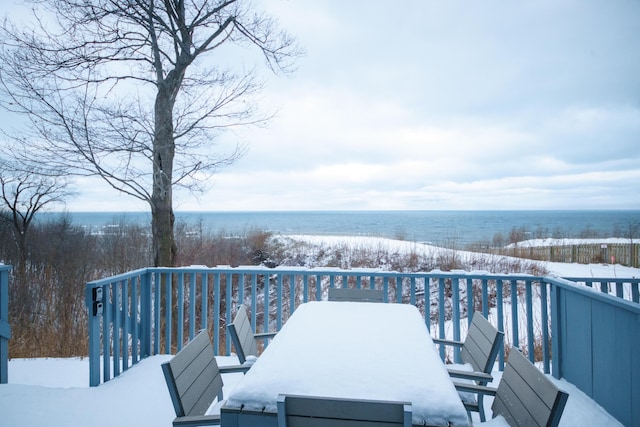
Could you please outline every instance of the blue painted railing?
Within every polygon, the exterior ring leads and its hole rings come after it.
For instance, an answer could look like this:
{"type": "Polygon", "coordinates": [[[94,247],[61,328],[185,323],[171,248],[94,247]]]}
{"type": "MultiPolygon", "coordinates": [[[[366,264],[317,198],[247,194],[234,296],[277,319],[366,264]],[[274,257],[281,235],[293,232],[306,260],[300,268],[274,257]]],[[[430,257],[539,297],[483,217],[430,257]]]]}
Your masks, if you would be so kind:
{"type": "MultiPolygon", "coordinates": [[[[427,326],[436,337],[463,338],[468,313],[478,308],[487,317],[490,308],[499,328],[507,333],[508,341],[523,345],[529,354],[535,354],[536,336],[540,337],[538,352],[548,373],[550,357],[548,346],[542,346],[540,342],[549,342],[549,319],[549,291],[542,278],[530,276],[498,275],[459,272],[401,273],[369,269],[358,270],[245,267],[190,267],[186,268],[148,268],[89,283],[86,288],[86,299],[89,310],[89,353],[91,364],[91,386],[118,375],[147,355],[173,352],[180,349],[201,328],[208,328],[212,333],[216,354],[230,354],[231,344],[226,338],[226,329],[238,304],[245,303],[249,309],[254,330],[266,332],[278,330],[300,303],[325,298],[328,287],[372,287],[383,289],[388,301],[414,304],[421,310],[427,326]],[[534,295],[547,303],[532,307],[534,295]],[[473,295],[473,305],[469,306],[466,295],[473,295]],[[512,295],[519,295],[510,305],[512,295]],[[534,326],[533,317],[541,320],[534,326]],[[105,363],[100,358],[109,355],[105,363]]],[[[502,368],[504,359],[500,353],[499,363],[502,368]]]]}
{"type": "MultiPolygon", "coordinates": [[[[278,268],[221,266],[212,268],[194,266],[182,268],[150,268],[88,283],[86,287],[86,300],[89,311],[89,343],[90,385],[95,386],[116,376],[148,355],[175,353],[203,327],[212,333],[215,354],[228,355],[231,351],[231,341],[226,339],[226,327],[232,320],[238,305],[243,303],[249,308],[253,329],[258,332],[278,331],[299,304],[312,300],[325,299],[329,287],[375,288],[384,290],[386,302],[414,304],[420,310],[432,335],[441,338],[463,339],[473,311],[480,311],[505,334],[505,344],[519,346],[531,360],[541,361],[544,373],[550,373],[553,359],[554,375],[573,377],[571,368],[574,358],[579,359],[586,348],[575,343],[573,329],[597,328],[598,314],[589,313],[588,305],[602,300],[615,307],[638,307],[639,279],[584,279],[574,278],[586,284],[577,284],[561,279],[523,275],[501,275],[478,272],[453,272],[403,273],[369,269],[342,270],[333,268],[312,269],[289,267],[278,268]],[[569,305],[572,290],[583,297],[583,305],[569,305]]],[[[635,337],[620,333],[619,347],[599,347],[601,353],[612,352],[635,363],[630,379],[637,385],[638,354],[637,320],[635,337]]],[[[594,356],[592,371],[590,380],[594,387],[603,387],[603,372],[621,365],[613,364],[597,369],[600,358],[594,356]]],[[[459,360],[459,355],[446,353],[441,347],[441,357],[459,360]]],[[[499,369],[504,368],[504,351],[500,351],[498,359],[499,369]]]]}
{"type": "Polygon", "coordinates": [[[9,274],[11,270],[11,266],[4,265],[0,265],[0,384],[6,384],[8,381],[8,342],[11,337],[11,331],[9,323],[8,301],[9,299],[8,287],[9,283],[9,274]]]}
{"type": "MultiPolygon", "coordinates": [[[[635,289],[632,301],[608,294],[605,283],[610,282],[616,283],[615,279],[591,279],[603,285],[595,287],[578,286],[571,281],[560,279],[551,279],[552,299],[553,375],[558,378],[563,378],[575,385],[592,398],[625,426],[640,426],[640,406],[638,402],[640,395],[640,304],[638,304],[638,279],[624,280],[635,289]]],[[[617,295],[622,295],[621,288],[615,285],[617,295]]]]}
{"type": "Polygon", "coordinates": [[[627,278],[604,278],[582,277],[565,277],[564,279],[580,284],[583,284],[591,288],[595,288],[602,293],[612,295],[622,299],[628,300],[636,303],[640,303],[640,278],[629,279],[627,278]]]}

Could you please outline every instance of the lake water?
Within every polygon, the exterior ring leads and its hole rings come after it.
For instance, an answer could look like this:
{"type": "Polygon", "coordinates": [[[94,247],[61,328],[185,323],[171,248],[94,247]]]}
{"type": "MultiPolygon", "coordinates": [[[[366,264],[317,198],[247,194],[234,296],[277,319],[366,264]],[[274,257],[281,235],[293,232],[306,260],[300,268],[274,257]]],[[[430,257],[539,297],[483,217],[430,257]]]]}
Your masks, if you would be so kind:
{"type": "MultiPolygon", "coordinates": [[[[353,235],[376,236],[439,244],[450,243],[461,245],[491,241],[496,233],[501,233],[506,237],[513,228],[522,228],[534,236],[539,229],[546,229],[549,238],[553,232],[561,231],[562,237],[577,237],[585,230],[592,230],[602,237],[615,237],[615,229],[629,229],[629,224],[640,224],[640,211],[314,211],[270,212],[176,212],[176,220],[192,226],[201,226],[206,231],[240,234],[256,229],[282,234],[333,235],[353,235]]],[[[150,224],[150,214],[142,212],[69,212],[73,225],[82,226],[95,231],[125,223],[150,224]]],[[[40,218],[46,220],[61,214],[43,213],[40,218]]]]}

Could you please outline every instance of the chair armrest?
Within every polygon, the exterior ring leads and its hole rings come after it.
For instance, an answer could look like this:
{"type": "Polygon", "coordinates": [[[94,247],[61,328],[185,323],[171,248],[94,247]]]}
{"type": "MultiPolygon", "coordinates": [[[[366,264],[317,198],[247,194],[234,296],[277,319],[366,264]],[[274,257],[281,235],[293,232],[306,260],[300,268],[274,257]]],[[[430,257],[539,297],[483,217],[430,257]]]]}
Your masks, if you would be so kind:
{"type": "Polygon", "coordinates": [[[498,389],[484,386],[482,386],[470,383],[460,383],[454,382],[454,385],[457,391],[476,393],[483,395],[488,395],[495,396],[498,389]]]}
{"type": "Polygon", "coordinates": [[[187,416],[179,417],[175,418],[173,422],[173,426],[191,426],[216,425],[220,425],[220,416],[216,414],[216,415],[187,416]]]}
{"type": "Polygon", "coordinates": [[[436,338],[432,338],[433,342],[437,344],[448,345],[450,346],[461,347],[463,346],[463,342],[451,340],[436,338]]]}
{"type": "Polygon", "coordinates": [[[258,333],[254,334],[254,337],[257,339],[267,339],[272,338],[278,333],[276,332],[267,332],[265,333],[258,333]]]}
{"type": "Polygon", "coordinates": [[[228,366],[219,366],[219,371],[222,373],[236,373],[240,372],[245,373],[250,369],[251,365],[230,365],[228,366]]]}
{"type": "Polygon", "coordinates": [[[474,371],[467,371],[452,369],[447,368],[448,374],[449,372],[450,377],[467,379],[477,381],[487,382],[488,383],[493,381],[492,375],[486,373],[474,371]]]}

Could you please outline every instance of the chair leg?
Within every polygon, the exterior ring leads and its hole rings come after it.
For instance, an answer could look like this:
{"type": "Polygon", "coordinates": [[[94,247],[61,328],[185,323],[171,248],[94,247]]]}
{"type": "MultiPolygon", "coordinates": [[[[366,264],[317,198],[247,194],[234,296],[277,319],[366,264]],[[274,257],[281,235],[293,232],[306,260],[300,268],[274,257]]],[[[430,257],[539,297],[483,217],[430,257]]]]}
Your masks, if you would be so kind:
{"type": "Polygon", "coordinates": [[[478,403],[479,414],[481,422],[486,422],[485,409],[484,411],[483,400],[483,395],[481,394],[477,395],[478,403]]]}
{"type": "Polygon", "coordinates": [[[473,425],[473,421],[471,411],[469,409],[465,408],[467,413],[469,424],[471,426],[473,425]]]}

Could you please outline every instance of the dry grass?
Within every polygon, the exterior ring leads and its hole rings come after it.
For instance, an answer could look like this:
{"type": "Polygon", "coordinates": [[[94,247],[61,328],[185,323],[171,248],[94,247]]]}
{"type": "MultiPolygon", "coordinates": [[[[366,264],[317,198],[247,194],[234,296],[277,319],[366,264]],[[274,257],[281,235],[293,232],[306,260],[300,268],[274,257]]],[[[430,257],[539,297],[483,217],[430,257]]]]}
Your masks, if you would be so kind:
{"type": "MultiPolygon", "coordinates": [[[[87,314],[84,302],[84,287],[87,282],[151,265],[149,231],[144,227],[124,223],[108,228],[108,232],[96,235],[80,227],[73,226],[66,218],[53,223],[34,225],[30,231],[25,268],[15,269],[10,285],[10,321],[13,336],[10,342],[10,357],[57,357],[84,356],[87,352],[87,314]]],[[[526,273],[540,275],[546,273],[533,261],[480,254],[462,255],[456,250],[440,248],[429,251],[399,251],[382,244],[356,246],[344,244],[335,246],[306,244],[274,236],[267,232],[252,229],[239,236],[225,233],[210,233],[200,227],[190,227],[179,223],[175,232],[179,251],[177,265],[263,265],[269,267],[281,265],[314,267],[329,266],[345,269],[369,267],[393,271],[410,272],[441,270],[484,270],[499,273],[526,273]]],[[[17,256],[9,228],[0,227],[0,260],[16,266],[17,256]]],[[[478,296],[474,295],[474,304],[478,304],[478,296]]]]}

